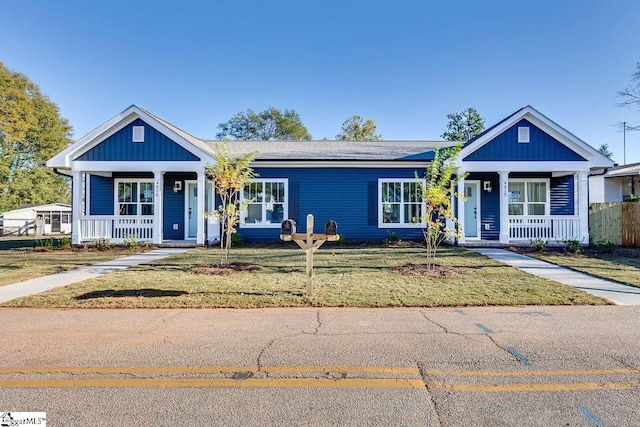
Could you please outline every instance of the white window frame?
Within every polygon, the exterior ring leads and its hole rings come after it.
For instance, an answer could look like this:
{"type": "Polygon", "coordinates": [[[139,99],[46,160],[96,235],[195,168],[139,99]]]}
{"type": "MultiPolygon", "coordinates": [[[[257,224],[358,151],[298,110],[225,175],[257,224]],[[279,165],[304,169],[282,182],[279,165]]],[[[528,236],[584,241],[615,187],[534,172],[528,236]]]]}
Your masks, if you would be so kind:
{"type": "MultiPolygon", "coordinates": [[[[154,189],[155,183],[153,178],[119,178],[114,180],[114,210],[115,216],[122,217],[155,217],[155,200],[156,196],[154,191],[153,199],[154,201],[152,203],[137,201],[137,215],[121,215],[119,211],[118,188],[120,183],[138,183],[138,193],[140,183],[150,183],[154,189]],[[149,204],[154,205],[154,214],[150,215],[142,215],[141,204],[149,204]]],[[[128,203],[127,201],[122,203],[128,203]]]]}
{"type": "MultiPolygon", "coordinates": [[[[241,212],[239,224],[239,228],[281,228],[281,223],[266,223],[267,211],[266,207],[268,203],[265,199],[261,202],[262,208],[262,216],[263,222],[259,223],[245,223],[245,220],[247,213],[246,209],[241,212]]],[[[284,206],[283,211],[283,220],[288,219],[289,192],[288,191],[288,179],[278,178],[262,178],[258,179],[252,179],[250,184],[261,183],[263,186],[267,183],[284,183],[284,201],[282,202],[284,206]]],[[[240,193],[240,203],[244,203],[244,189],[242,189],[240,193]]],[[[259,202],[251,202],[255,204],[259,202]]]]}
{"type": "MultiPolygon", "coordinates": [[[[423,228],[427,225],[423,216],[420,222],[416,223],[406,223],[402,222],[398,223],[383,223],[384,216],[382,191],[383,183],[419,183],[424,186],[427,182],[423,179],[392,178],[378,178],[378,228],[423,228]]],[[[400,220],[403,221],[404,217],[403,213],[405,204],[409,203],[414,204],[411,202],[404,202],[404,191],[401,192],[400,211],[400,220]]],[[[421,204],[422,214],[426,213],[426,204],[423,198],[421,204]]]]}
{"type": "MultiPolygon", "coordinates": [[[[542,202],[528,202],[528,192],[527,188],[529,183],[541,182],[546,183],[546,193],[545,212],[544,216],[550,216],[550,179],[546,178],[509,178],[507,183],[518,182],[525,182],[524,197],[524,202],[515,202],[519,204],[523,204],[526,209],[523,209],[523,215],[517,215],[509,214],[509,217],[527,217],[532,216],[534,217],[543,215],[530,215],[528,212],[528,204],[542,204],[542,202]]],[[[516,203],[511,203],[507,199],[507,205],[514,204],[516,203]]],[[[507,198],[509,198],[509,194],[507,194],[507,198]]]]}

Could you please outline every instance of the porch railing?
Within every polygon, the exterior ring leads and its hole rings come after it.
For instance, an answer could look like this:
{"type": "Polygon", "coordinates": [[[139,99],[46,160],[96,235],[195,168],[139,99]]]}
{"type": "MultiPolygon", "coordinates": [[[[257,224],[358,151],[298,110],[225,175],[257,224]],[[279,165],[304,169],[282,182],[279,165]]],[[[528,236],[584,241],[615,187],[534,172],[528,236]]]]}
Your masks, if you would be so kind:
{"type": "Polygon", "coordinates": [[[576,216],[509,216],[509,232],[510,240],[527,240],[539,238],[545,240],[554,240],[558,241],[569,240],[577,240],[581,237],[580,228],[580,218],[576,216]]]}
{"type": "Polygon", "coordinates": [[[80,218],[80,241],[89,241],[101,238],[105,238],[113,242],[122,242],[126,239],[134,239],[140,241],[153,241],[153,217],[128,216],[126,217],[104,216],[88,216],[80,218]]]}

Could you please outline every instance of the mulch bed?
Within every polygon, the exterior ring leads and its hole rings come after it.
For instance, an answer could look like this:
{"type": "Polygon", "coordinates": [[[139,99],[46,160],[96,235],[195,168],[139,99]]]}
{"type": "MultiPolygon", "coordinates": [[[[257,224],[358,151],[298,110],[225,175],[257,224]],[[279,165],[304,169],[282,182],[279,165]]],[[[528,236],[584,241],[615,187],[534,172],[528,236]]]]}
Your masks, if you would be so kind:
{"type": "Polygon", "coordinates": [[[430,269],[424,264],[408,264],[393,268],[393,271],[399,274],[407,276],[440,278],[454,276],[461,273],[461,269],[456,267],[450,267],[446,266],[434,265],[432,269],[430,269]]]}
{"type": "Polygon", "coordinates": [[[187,270],[187,271],[192,274],[221,275],[226,276],[242,272],[254,272],[263,270],[263,267],[255,264],[247,263],[231,263],[223,266],[217,265],[211,265],[192,267],[187,270]]]}

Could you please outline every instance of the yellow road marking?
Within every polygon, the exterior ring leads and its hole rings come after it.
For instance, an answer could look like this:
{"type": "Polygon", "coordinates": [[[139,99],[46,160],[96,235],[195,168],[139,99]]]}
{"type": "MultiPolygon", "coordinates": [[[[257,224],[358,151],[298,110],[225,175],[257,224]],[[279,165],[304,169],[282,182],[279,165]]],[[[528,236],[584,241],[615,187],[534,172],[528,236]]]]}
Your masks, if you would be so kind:
{"type": "Polygon", "coordinates": [[[430,384],[428,388],[437,390],[469,392],[551,392],[574,391],[611,390],[625,390],[638,388],[638,383],[622,383],[618,382],[608,383],[590,383],[563,383],[541,384],[462,384],[440,383],[430,384]]]}
{"type": "Polygon", "coordinates": [[[633,369],[623,368],[614,368],[612,369],[595,369],[573,370],[550,370],[546,371],[542,370],[516,371],[454,371],[448,372],[440,370],[425,370],[427,374],[446,376],[475,377],[490,376],[516,377],[537,376],[565,376],[588,375],[630,374],[636,374],[640,373],[640,368],[633,369]]]}
{"type": "Polygon", "coordinates": [[[402,388],[425,389],[424,383],[420,380],[414,379],[355,379],[279,378],[251,378],[238,380],[228,378],[206,379],[199,378],[189,379],[158,379],[154,378],[144,379],[115,379],[69,379],[41,380],[0,380],[0,387],[4,388],[45,387],[68,388],[105,387],[159,387],[166,388],[189,387],[258,387],[289,388],[293,387],[302,388],[402,388]]]}
{"type": "MultiPolygon", "coordinates": [[[[223,373],[256,372],[255,366],[235,367],[220,366],[216,367],[177,367],[172,367],[50,367],[0,368],[0,374],[86,374],[90,373],[103,374],[140,374],[151,373],[182,374],[197,373],[202,374],[223,373]]],[[[317,366],[283,366],[281,367],[262,367],[259,371],[267,373],[300,373],[321,372],[344,373],[357,373],[406,374],[420,376],[419,368],[409,367],[361,367],[335,366],[331,367],[317,366]]]]}

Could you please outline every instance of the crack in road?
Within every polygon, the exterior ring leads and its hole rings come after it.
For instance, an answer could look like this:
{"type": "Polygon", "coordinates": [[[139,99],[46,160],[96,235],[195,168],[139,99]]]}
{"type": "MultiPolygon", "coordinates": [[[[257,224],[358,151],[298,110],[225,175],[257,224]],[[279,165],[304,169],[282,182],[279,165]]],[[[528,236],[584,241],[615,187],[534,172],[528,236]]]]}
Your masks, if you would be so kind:
{"type": "Polygon", "coordinates": [[[425,312],[420,312],[425,319],[429,322],[435,325],[440,328],[447,334],[451,334],[461,336],[468,339],[473,339],[468,335],[476,335],[474,334],[465,334],[456,332],[452,332],[447,329],[447,328],[431,319],[427,316],[425,312]]]}
{"type": "Polygon", "coordinates": [[[443,423],[441,411],[437,403],[434,395],[429,383],[427,370],[422,362],[416,362],[419,369],[420,374],[431,403],[439,426],[441,427],[444,425],[443,423]]]}
{"type": "Polygon", "coordinates": [[[322,325],[320,318],[320,311],[319,309],[316,313],[316,317],[317,325],[315,329],[314,334],[318,334],[318,332],[322,325]]]}

